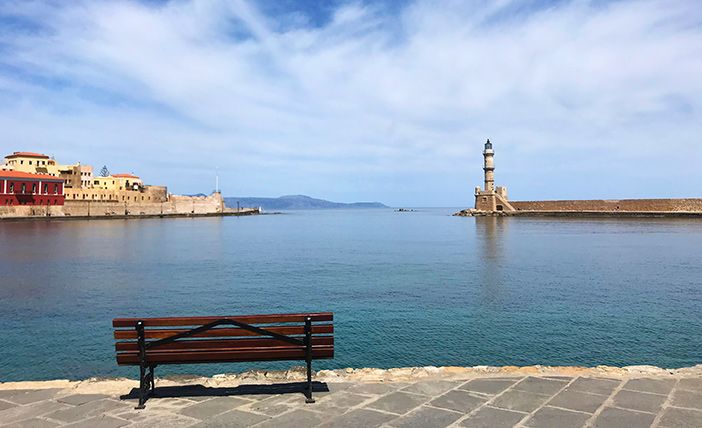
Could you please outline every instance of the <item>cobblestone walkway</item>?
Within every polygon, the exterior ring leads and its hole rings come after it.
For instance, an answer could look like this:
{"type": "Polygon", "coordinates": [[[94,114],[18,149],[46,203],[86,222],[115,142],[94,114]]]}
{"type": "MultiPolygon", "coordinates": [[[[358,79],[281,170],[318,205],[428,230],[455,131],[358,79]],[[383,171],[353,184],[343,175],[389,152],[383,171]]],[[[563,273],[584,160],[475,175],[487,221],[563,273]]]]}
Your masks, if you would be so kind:
{"type": "Polygon", "coordinates": [[[317,404],[306,404],[300,392],[285,392],[291,385],[253,385],[228,388],[182,387],[157,387],[158,396],[150,399],[145,410],[134,410],[135,401],[114,395],[94,394],[77,394],[71,389],[0,390],[0,426],[17,427],[261,427],[479,427],[627,427],[702,427],[702,378],[654,378],[616,379],[581,377],[522,376],[497,378],[485,377],[468,380],[421,380],[408,383],[370,383],[358,382],[318,384],[319,389],[329,389],[315,393],[317,404]]]}

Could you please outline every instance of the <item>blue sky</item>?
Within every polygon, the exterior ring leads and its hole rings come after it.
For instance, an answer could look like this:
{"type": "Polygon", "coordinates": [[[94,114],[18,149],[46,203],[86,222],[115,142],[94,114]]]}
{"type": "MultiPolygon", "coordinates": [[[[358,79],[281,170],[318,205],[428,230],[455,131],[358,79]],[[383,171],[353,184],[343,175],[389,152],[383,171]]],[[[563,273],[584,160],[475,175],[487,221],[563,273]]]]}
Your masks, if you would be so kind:
{"type": "Polygon", "coordinates": [[[151,184],[167,184],[173,193],[210,192],[214,187],[216,166],[225,196],[273,196],[302,193],[339,201],[378,200],[394,206],[471,206],[473,187],[482,183],[481,146],[489,136],[496,147],[496,184],[508,186],[511,199],[702,197],[702,9],[697,1],[430,1],[390,2],[206,1],[101,1],[41,2],[8,0],[0,3],[0,147],[4,153],[20,150],[47,152],[63,163],[79,161],[116,172],[135,172],[151,184]]]}

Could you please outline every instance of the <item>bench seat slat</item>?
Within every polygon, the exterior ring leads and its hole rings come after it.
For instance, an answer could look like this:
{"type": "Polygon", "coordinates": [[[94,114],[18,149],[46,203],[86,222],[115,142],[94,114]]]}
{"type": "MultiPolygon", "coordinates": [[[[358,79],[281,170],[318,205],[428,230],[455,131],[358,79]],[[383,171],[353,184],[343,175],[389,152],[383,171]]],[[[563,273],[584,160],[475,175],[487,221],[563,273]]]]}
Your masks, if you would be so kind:
{"type": "MultiPolygon", "coordinates": [[[[151,364],[170,364],[197,363],[224,362],[278,361],[289,360],[305,360],[305,350],[301,348],[299,349],[257,349],[216,351],[208,350],[189,352],[149,352],[147,355],[147,362],[151,364]]],[[[326,359],[333,358],[334,354],[334,350],[332,346],[322,346],[320,347],[313,347],[312,354],[312,359],[326,359]]],[[[138,353],[129,353],[123,354],[119,353],[117,356],[117,361],[119,365],[139,365],[139,358],[138,353]]]]}
{"type": "MultiPolygon", "coordinates": [[[[264,337],[250,331],[238,328],[215,328],[192,336],[190,337],[238,337],[249,336],[264,337]]],[[[145,329],[145,339],[160,339],[170,337],[174,335],[189,331],[189,329],[145,329]]],[[[273,326],[263,328],[272,332],[289,336],[300,335],[304,335],[304,326],[273,326]]],[[[135,329],[127,330],[114,330],[114,338],[118,340],[137,339],[137,333],[135,329]]],[[[312,334],[331,334],[335,331],[332,324],[313,325],[312,326],[312,334]]]]}
{"type": "MultiPolygon", "coordinates": [[[[257,339],[251,339],[245,338],[243,339],[205,340],[179,340],[171,343],[163,344],[149,350],[150,351],[198,349],[225,348],[230,349],[260,347],[279,347],[283,346],[294,347],[295,345],[278,340],[265,338],[257,339]]],[[[132,341],[130,342],[116,342],[115,346],[116,352],[138,351],[138,341],[132,341]]],[[[334,340],[333,336],[312,336],[312,346],[321,345],[334,345],[334,340]]]]}
{"type": "Polygon", "coordinates": [[[329,312],[322,312],[320,313],[289,314],[254,315],[236,316],[208,316],[186,317],[169,317],[147,318],[117,318],[113,319],[113,327],[118,328],[134,328],[137,321],[142,320],[145,326],[180,326],[203,325],[222,319],[230,319],[249,324],[280,323],[304,323],[306,317],[310,317],[313,322],[333,321],[333,313],[329,312]]]}

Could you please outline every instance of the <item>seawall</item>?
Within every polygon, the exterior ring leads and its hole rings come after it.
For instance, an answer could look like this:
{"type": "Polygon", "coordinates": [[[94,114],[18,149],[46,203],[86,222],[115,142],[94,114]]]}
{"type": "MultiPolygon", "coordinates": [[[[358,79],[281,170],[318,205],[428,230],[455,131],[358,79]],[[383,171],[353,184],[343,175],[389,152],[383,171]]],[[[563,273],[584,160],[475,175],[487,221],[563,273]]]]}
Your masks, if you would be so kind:
{"type": "MultiPolygon", "coordinates": [[[[491,377],[542,376],[563,376],[602,377],[622,379],[650,377],[663,378],[702,378],[702,363],[696,366],[673,369],[644,365],[620,367],[602,365],[594,367],[572,366],[475,366],[471,367],[449,366],[437,367],[433,366],[392,368],[388,369],[374,368],[352,368],[315,371],[314,380],[324,382],[409,382],[418,380],[465,379],[491,377]]],[[[188,375],[172,375],[158,378],[159,386],[170,386],[200,384],[207,386],[234,386],[244,383],[271,383],[297,381],[303,381],[306,375],[303,367],[293,367],[289,370],[277,371],[269,371],[253,370],[237,373],[218,374],[211,377],[204,377],[188,375]]],[[[0,382],[0,390],[55,388],[70,388],[82,393],[99,393],[122,392],[138,385],[138,381],[127,378],[90,378],[85,380],[57,380],[6,382],[0,382]]]]}
{"type": "Polygon", "coordinates": [[[556,200],[534,201],[509,201],[514,211],[490,211],[470,209],[460,211],[454,215],[461,216],[522,216],[587,217],[702,217],[702,198],[670,198],[666,199],[629,199],[607,200],[556,200]]]}
{"type": "Polygon", "coordinates": [[[105,199],[85,199],[67,199],[64,206],[0,206],[0,220],[21,219],[81,219],[104,218],[139,218],[162,217],[182,217],[236,215],[248,215],[260,213],[257,208],[246,208],[239,211],[229,209],[224,206],[224,201],[220,193],[214,193],[208,196],[193,196],[165,195],[161,198],[146,198],[142,196],[129,201],[117,201],[113,198],[105,199]]]}
{"type": "Polygon", "coordinates": [[[511,206],[517,211],[558,212],[558,211],[575,212],[629,212],[642,213],[651,212],[655,213],[676,212],[698,212],[702,213],[702,198],[684,198],[682,199],[632,199],[610,200],[557,200],[535,201],[510,201],[511,206]]]}

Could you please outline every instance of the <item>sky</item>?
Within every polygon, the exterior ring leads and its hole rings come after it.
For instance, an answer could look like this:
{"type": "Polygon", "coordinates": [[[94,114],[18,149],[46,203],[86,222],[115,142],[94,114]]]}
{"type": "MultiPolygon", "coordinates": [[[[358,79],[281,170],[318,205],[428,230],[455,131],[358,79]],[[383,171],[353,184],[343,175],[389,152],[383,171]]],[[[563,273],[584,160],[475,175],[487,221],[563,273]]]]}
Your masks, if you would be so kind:
{"type": "Polygon", "coordinates": [[[217,174],[224,196],[273,196],[303,194],[342,202],[379,201],[392,206],[472,206],[474,187],[482,184],[482,146],[488,137],[495,147],[496,185],[507,185],[512,200],[669,197],[702,197],[702,9],[698,0],[586,1],[302,1],[191,0],[165,1],[58,1],[4,0],[0,2],[0,152],[43,151],[63,163],[79,162],[140,175],[147,184],[165,184],[173,194],[211,193],[217,174]]]}

